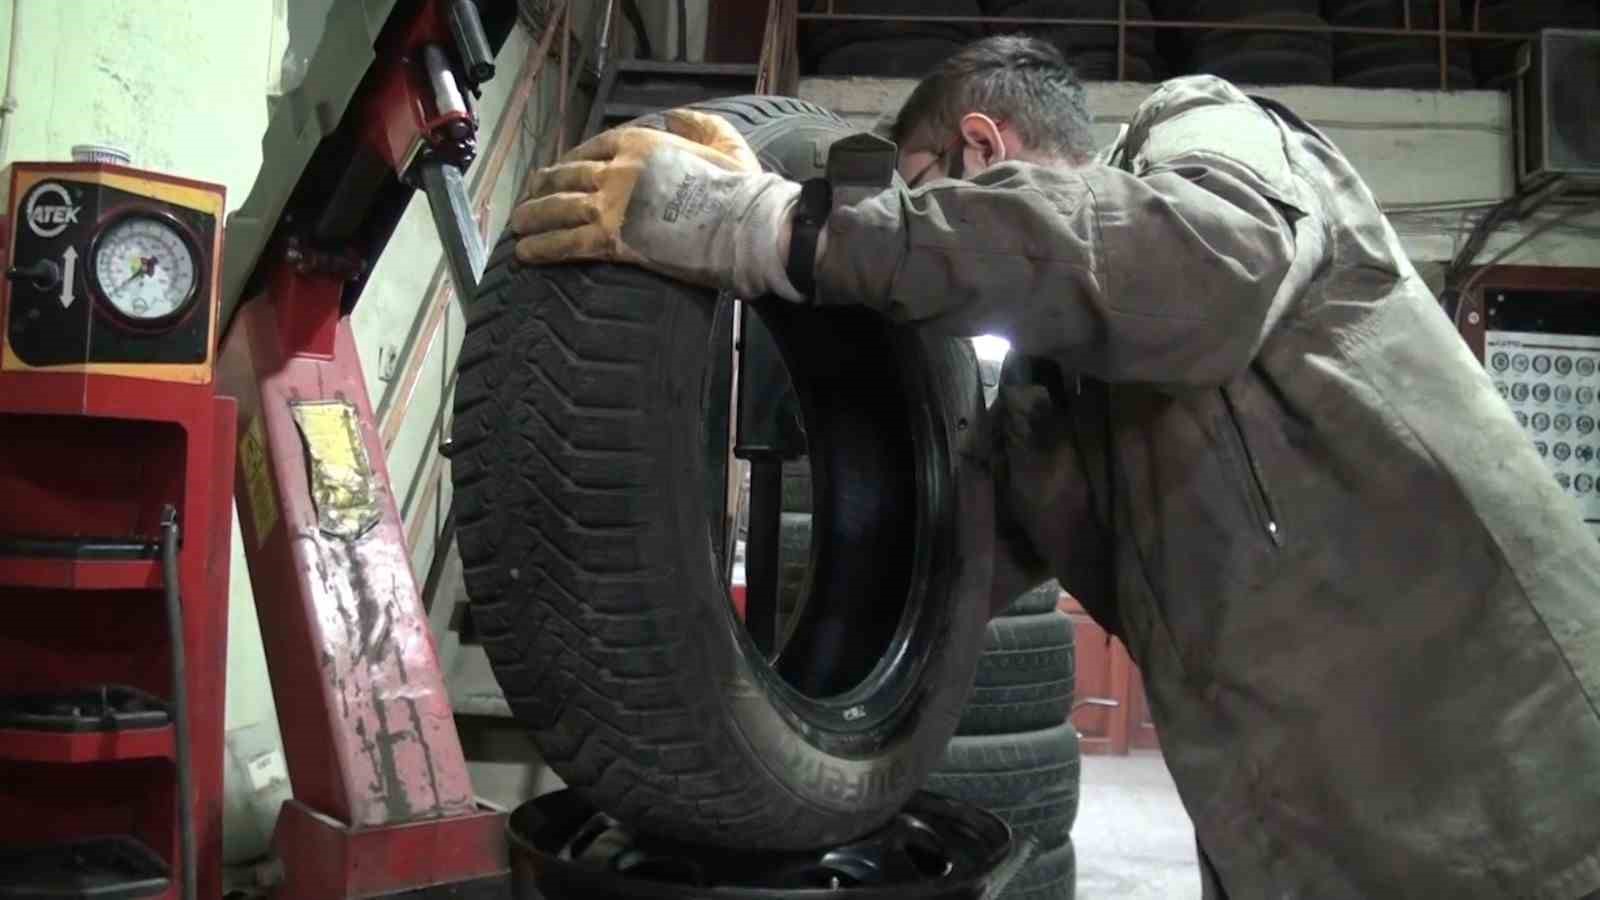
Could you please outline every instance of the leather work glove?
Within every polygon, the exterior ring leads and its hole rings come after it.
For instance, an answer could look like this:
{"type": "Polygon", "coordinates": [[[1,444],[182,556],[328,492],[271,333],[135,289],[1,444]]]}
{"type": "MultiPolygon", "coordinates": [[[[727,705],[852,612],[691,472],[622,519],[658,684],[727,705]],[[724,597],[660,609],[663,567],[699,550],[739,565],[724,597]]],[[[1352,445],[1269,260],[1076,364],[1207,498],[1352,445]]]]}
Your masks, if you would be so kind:
{"type": "Polygon", "coordinates": [[[591,260],[631,263],[696,285],[729,290],[749,300],[774,292],[796,302],[802,298],[788,279],[779,251],[779,235],[801,190],[799,185],[762,171],[750,147],[731,125],[715,115],[676,109],[665,114],[666,131],[637,127],[622,127],[602,133],[569,152],[557,165],[534,172],[528,197],[512,211],[511,226],[518,238],[514,252],[523,263],[541,264],[591,260]]]}

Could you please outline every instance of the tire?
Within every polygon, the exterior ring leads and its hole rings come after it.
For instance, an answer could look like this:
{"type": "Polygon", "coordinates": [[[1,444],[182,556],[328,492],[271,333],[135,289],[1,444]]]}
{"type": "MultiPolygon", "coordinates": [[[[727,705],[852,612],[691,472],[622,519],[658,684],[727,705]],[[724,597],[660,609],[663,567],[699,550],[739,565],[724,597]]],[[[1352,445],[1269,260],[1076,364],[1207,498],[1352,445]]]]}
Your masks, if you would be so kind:
{"type": "Polygon", "coordinates": [[[962,48],[963,42],[940,38],[924,37],[910,37],[857,42],[844,45],[819,56],[814,67],[816,74],[831,76],[865,76],[891,78],[921,78],[962,48]]]}
{"type": "Polygon", "coordinates": [[[1014,805],[989,809],[1009,825],[1016,841],[1032,838],[1041,854],[1058,848],[1068,843],[1079,806],[1079,785],[1075,782],[1014,805]]]}
{"type": "MultiPolygon", "coordinates": [[[[1592,29],[1600,26],[1600,9],[1590,0],[1484,0],[1477,30],[1493,32],[1530,33],[1546,28],[1592,29]]],[[[1521,42],[1473,42],[1473,57],[1478,79],[1484,88],[1504,88],[1518,69],[1521,42]]],[[[1474,25],[1469,11],[1467,26],[1471,29],[1474,25]]]]}
{"type": "MultiPolygon", "coordinates": [[[[816,60],[847,45],[908,39],[929,38],[964,43],[980,35],[979,26],[953,23],[907,21],[899,22],[867,21],[823,22],[802,25],[799,36],[801,52],[805,58],[816,60]]],[[[833,0],[833,11],[840,14],[978,16],[982,11],[976,0],[940,0],[932,4],[927,0],[833,0]]],[[[801,6],[811,12],[823,12],[827,5],[825,0],[812,0],[801,6]]]]}
{"type": "Polygon", "coordinates": [[[1037,857],[1030,863],[1029,867],[1000,894],[1000,900],[1075,900],[1076,871],[1075,848],[1070,841],[1060,847],[1037,857]]]}
{"type": "Polygon", "coordinates": [[[1013,616],[1032,615],[1057,609],[1060,599],[1061,591],[1058,581],[1052,580],[1018,596],[1003,614],[1005,616],[1013,616]]]}
{"type": "Polygon", "coordinates": [[[808,460],[802,460],[784,463],[783,474],[783,512],[788,513],[812,513],[812,485],[808,460]]]}
{"type": "Polygon", "coordinates": [[[1051,611],[1027,616],[999,617],[989,623],[988,639],[979,664],[975,684],[980,687],[993,687],[1040,684],[1072,678],[1075,670],[1074,630],[1070,617],[1063,613],[1051,611]]]}
{"type": "Polygon", "coordinates": [[[943,762],[926,784],[931,791],[988,808],[1016,806],[1049,791],[1076,788],[1081,767],[1078,734],[1070,724],[1063,724],[1047,730],[992,736],[956,737],[946,747],[943,762]]]}
{"type": "Polygon", "coordinates": [[[963,736],[990,735],[1046,729],[1062,724],[1069,714],[1075,685],[1073,675],[1037,684],[994,687],[976,687],[964,711],[956,733],[963,736]]]}
{"type": "MultiPolygon", "coordinates": [[[[724,511],[709,504],[704,481],[726,450],[705,426],[720,352],[709,352],[730,307],[714,295],[631,267],[604,265],[522,267],[502,236],[470,310],[455,402],[453,473],[459,545],[474,620],[506,698],[556,773],[603,810],[642,832],[735,848],[808,849],[846,841],[876,828],[899,810],[942,756],[973,682],[986,612],[979,598],[989,583],[990,484],[966,442],[981,431],[981,392],[971,344],[897,329],[864,309],[758,305],[800,387],[816,484],[814,591],[787,653],[769,665],[737,622],[716,557],[724,511]]],[[[837,118],[809,104],[783,98],[739,98],[700,105],[738,125],[765,164],[796,178],[815,175],[821,143],[849,132],[837,118]]]]}

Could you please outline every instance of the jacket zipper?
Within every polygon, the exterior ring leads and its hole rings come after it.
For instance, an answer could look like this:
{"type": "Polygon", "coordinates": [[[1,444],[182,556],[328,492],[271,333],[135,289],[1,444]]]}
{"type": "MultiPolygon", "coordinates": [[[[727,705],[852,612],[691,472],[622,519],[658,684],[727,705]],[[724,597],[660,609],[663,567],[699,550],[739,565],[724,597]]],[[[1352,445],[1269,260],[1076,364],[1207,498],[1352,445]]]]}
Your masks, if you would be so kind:
{"type": "Polygon", "coordinates": [[[1250,448],[1232,400],[1226,389],[1220,391],[1231,427],[1238,446],[1238,450],[1242,453],[1251,487],[1250,494],[1252,508],[1265,531],[1275,546],[1283,547],[1283,539],[1270,496],[1267,491],[1255,458],[1250,448]]]}

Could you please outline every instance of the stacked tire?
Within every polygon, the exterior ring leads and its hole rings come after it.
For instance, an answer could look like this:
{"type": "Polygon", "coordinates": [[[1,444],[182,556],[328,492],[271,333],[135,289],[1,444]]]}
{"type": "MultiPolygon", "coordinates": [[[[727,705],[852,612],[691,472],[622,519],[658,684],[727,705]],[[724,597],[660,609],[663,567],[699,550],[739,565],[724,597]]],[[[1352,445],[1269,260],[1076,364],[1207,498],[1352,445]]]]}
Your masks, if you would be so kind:
{"type": "MultiPolygon", "coordinates": [[[[959,23],[908,21],[821,21],[801,29],[801,53],[812,73],[831,76],[922,77],[980,33],[977,26],[959,23]]],[[[977,0],[833,0],[833,12],[841,14],[865,15],[977,17],[981,11],[977,0]]],[[[813,0],[806,8],[814,12],[824,11],[828,5],[820,0],[813,0]]]]}
{"type": "MultiPolygon", "coordinates": [[[[1186,32],[1192,72],[1216,75],[1241,84],[1330,84],[1333,78],[1333,47],[1330,35],[1307,32],[1192,30],[1186,32]]],[[[1253,25],[1326,27],[1326,22],[1321,15],[1321,0],[1193,0],[1168,4],[1171,16],[1241,26],[1253,25]]]]}
{"type": "MultiPolygon", "coordinates": [[[[1463,0],[1469,29],[1487,32],[1529,33],[1548,28],[1592,29],[1600,26],[1600,8],[1591,0],[1481,0],[1481,6],[1474,0],[1463,0]]],[[[1516,74],[1521,43],[1517,42],[1474,42],[1473,61],[1479,80],[1485,88],[1503,88],[1516,74]]]]}
{"type": "Polygon", "coordinates": [[[985,650],[980,660],[973,693],[942,762],[927,782],[930,790],[989,809],[1010,824],[1015,841],[1033,840],[1036,854],[1030,864],[1000,895],[1005,900],[1069,900],[1075,895],[1076,865],[1070,834],[1078,810],[1081,761],[1078,734],[1068,721],[1074,688],[1075,651],[1071,618],[1056,610],[1061,588],[1054,582],[1020,596],[1002,616],[991,621],[985,650]]]}
{"type": "MultiPolygon", "coordinates": [[[[1429,38],[1341,34],[1335,36],[1335,76],[1338,84],[1351,87],[1435,90],[1440,88],[1438,40],[1429,38]]],[[[1328,4],[1328,17],[1333,26],[1437,31],[1439,4],[1434,0],[1331,0],[1328,4]]],[[[1448,88],[1454,90],[1469,89],[1475,85],[1470,49],[1464,41],[1448,44],[1448,88]]],[[[1460,31],[1464,23],[1459,6],[1446,5],[1446,28],[1460,31]]]]}
{"type": "MultiPolygon", "coordinates": [[[[1061,50],[1081,79],[1100,81],[1118,80],[1118,28],[1108,26],[1068,26],[1029,25],[1017,27],[1021,31],[1054,44],[1061,50]]],[[[984,0],[985,15],[1021,18],[1117,19],[1119,12],[1120,0],[984,0]]],[[[1125,70],[1121,80],[1153,83],[1167,77],[1167,67],[1157,51],[1154,33],[1151,29],[1129,28],[1126,34],[1125,70]]],[[[1153,14],[1148,0],[1127,0],[1127,15],[1130,20],[1150,20],[1153,14]]]]}

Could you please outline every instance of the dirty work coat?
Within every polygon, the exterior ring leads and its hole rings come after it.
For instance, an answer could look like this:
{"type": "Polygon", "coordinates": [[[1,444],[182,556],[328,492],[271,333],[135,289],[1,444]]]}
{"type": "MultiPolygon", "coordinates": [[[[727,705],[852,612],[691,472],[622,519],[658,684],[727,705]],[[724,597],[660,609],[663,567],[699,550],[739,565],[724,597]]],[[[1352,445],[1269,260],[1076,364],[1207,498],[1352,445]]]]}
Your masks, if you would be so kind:
{"type": "Polygon", "coordinates": [[[833,215],[819,272],[820,302],[857,302],[949,334],[1003,334],[1024,359],[1008,367],[997,402],[999,499],[1012,516],[1006,536],[1028,576],[1051,572],[1126,641],[1142,670],[1168,764],[1220,885],[1234,898],[1575,898],[1600,887],[1600,550],[1488,378],[1416,273],[1369,190],[1339,150],[1287,110],[1206,75],[1165,82],[1140,108],[1123,139],[1095,165],[1073,170],[1004,163],[966,182],[941,181],[910,192],[900,186],[833,215]]]}

